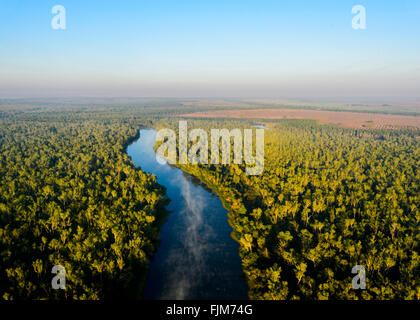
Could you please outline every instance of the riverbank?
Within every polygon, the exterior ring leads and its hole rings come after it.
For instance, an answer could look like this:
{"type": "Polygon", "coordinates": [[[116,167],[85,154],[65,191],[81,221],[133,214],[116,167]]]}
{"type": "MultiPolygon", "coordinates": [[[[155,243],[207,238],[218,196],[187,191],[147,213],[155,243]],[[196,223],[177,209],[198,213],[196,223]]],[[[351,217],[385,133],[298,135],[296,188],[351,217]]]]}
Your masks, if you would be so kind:
{"type": "MultiPolygon", "coordinates": [[[[159,204],[155,213],[155,221],[153,222],[153,226],[158,232],[156,236],[152,240],[153,250],[150,252],[146,252],[147,262],[146,264],[142,263],[133,263],[133,283],[129,290],[130,291],[129,296],[133,296],[135,300],[141,300],[143,295],[145,285],[149,275],[150,271],[150,262],[157,250],[160,242],[160,236],[159,236],[161,227],[164,225],[170,213],[166,208],[170,201],[166,194],[166,188],[160,185],[161,188],[163,188],[165,195],[159,204]]],[[[131,161],[133,168],[140,171],[145,173],[136,165],[127,152],[127,148],[133,143],[140,139],[140,129],[148,129],[142,125],[134,136],[128,138],[123,144],[122,153],[127,154],[131,161]]]]}
{"type": "Polygon", "coordinates": [[[226,204],[210,189],[198,179],[184,170],[175,166],[157,163],[154,147],[156,140],[156,130],[150,129],[143,129],[140,133],[140,138],[129,146],[126,151],[137,167],[141,167],[142,172],[148,172],[154,175],[158,184],[166,188],[168,197],[171,201],[166,209],[171,212],[167,220],[160,229],[160,242],[157,250],[151,259],[150,272],[143,289],[143,298],[148,300],[165,299],[198,299],[226,299],[230,300],[247,299],[248,288],[245,279],[239,254],[239,245],[232,237],[232,228],[229,222],[229,215],[225,208],[226,204]]]}

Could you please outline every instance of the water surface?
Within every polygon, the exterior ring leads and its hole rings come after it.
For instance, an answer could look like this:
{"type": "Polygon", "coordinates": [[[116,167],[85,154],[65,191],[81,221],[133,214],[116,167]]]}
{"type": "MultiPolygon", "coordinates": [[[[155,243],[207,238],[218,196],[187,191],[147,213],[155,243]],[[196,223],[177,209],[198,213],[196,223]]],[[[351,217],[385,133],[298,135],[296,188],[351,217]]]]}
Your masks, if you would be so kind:
{"type": "Polygon", "coordinates": [[[232,230],[227,221],[227,213],[217,195],[206,187],[197,179],[174,167],[158,164],[153,148],[157,131],[150,129],[141,129],[140,138],[127,148],[127,152],[134,162],[142,171],[153,173],[157,178],[157,182],[167,188],[167,194],[171,201],[167,208],[171,213],[161,229],[160,244],[151,262],[151,268],[145,287],[143,295],[143,299],[247,299],[247,287],[244,277],[238,252],[240,246],[229,236],[232,230]]]}

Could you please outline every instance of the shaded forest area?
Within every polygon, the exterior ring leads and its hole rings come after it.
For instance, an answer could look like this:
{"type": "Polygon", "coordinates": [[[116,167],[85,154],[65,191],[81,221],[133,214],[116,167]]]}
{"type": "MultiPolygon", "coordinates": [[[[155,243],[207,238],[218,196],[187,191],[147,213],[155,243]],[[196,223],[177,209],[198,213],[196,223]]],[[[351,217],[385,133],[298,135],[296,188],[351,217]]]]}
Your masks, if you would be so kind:
{"type": "Polygon", "coordinates": [[[47,113],[35,112],[23,112],[21,120],[14,115],[0,120],[0,293],[1,299],[82,299],[139,298],[147,272],[148,259],[156,248],[160,222],[165,214],[162,209],[167,202],[164,188],[156,183],[155,177],[135,169],[134,165],[124,151],[127,144],[138,135],[139,121],[115,120],[102,116],[92,120],[77,120],[76,113],[61,113],[57,111],[47,113]],[[53,265],[63,265],[66,270],[66,290],[55,290],[51,289],[52,269],[53,265]]]}

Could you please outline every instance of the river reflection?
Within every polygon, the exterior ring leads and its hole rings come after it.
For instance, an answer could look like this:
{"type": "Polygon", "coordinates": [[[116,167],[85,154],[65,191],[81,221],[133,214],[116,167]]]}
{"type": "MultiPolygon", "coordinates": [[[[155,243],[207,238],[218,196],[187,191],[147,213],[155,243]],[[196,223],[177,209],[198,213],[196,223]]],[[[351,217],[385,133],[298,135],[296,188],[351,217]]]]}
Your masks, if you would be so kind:
{"type": "Polygon", "coordinates": [[[167,188],[167,194],[171,201],[167,208],[171,213],[161,229],[160,244],[151,262],[150,273],[146,283],[143,295],[143,299],[247,299],[247,286],[245,282],[240,259],[238,254],[239,246],[230,236],[232,230],[227,221],[227,213],[218,197],[198,180],[179,169],[166,164],[162,165],[157,162],[153,148],[157,131],[150,129],[141,129],[140,138],[127,148],[127,152],[137,166],[146,172],[152,173],[156,176],[158,183],[167,188]]]}

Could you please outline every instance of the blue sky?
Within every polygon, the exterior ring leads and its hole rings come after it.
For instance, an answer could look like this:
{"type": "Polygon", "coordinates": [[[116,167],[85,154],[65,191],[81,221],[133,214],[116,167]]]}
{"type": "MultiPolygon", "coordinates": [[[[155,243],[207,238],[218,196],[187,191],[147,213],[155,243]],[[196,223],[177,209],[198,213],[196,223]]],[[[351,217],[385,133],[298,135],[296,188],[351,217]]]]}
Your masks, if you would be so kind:
{"type": "Polygon", "coordinates": [[[235,97],[420,97],[420,1],[342,0],[338,1],[198,0],[81,1],[73,0],[35,1],[25,0],[1,0],[0,5],[0,97],[71,96],[166,96],[199,97],[226,96],[235,97]],[[367,12],[367,30],[352,30],[352,7],[358,4],[365,5],[367,12]],[[66,8],[66,30],[51,29],[52,7],[58,4],[66,8]]]}

